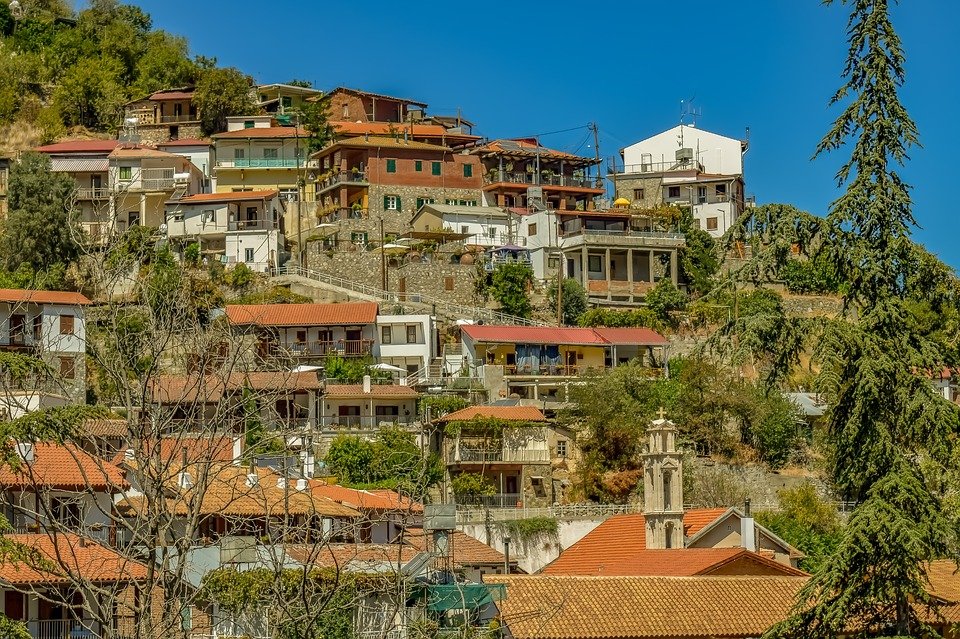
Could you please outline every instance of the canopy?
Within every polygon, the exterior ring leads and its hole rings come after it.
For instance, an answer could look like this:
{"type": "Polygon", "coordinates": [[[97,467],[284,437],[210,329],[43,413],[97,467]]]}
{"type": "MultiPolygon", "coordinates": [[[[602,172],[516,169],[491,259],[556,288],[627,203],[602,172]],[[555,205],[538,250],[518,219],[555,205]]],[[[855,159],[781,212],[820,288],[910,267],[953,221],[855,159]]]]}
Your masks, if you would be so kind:
{"type": "Polygon", "coordinates": [[[405,253],[411,250],[409,246],[391,243],[387,243],[382,246],[380,250],[385,253],[390,254],[400,254],[405,253]]]}
{"type": "Polygon", "coordinates": [[[426,585],[418,595],[426,595],[427,610],[438,612],[444,612],[450,610],[476,610],[494,602],[506,599],[505,587],[501,584],[443,584],[441,585],[426,585]]]}
{"type": "Polygon", "coordinates": [[[405,373],[408,371],[406,369],[389,364],[385,363],[379,363],[371,366],[370,365],[370,370],[394,372],[405,373]]]}

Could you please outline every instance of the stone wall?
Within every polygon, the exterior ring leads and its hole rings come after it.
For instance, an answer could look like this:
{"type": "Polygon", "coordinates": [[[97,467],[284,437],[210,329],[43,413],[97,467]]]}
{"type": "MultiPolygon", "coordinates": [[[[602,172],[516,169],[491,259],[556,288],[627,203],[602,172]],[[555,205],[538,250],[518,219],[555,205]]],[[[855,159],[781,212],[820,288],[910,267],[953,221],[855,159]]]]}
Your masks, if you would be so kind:
{"type": "Polygon", "coordinates": [[[368,189],[368,205],[369,213],[373,215],[384,213],[384,197],[388,195],[400,197],[401,211],[386,211],[387,216],[396,215],[409,221],[418,209],[417,200],[431,199],[437,204],[446,204],[447,199],[473,201],[478,206],[482,204],[482,194],[479,188],[456,188],[442,187],[410,186],[391,184],[371,184],[368,189]]]}
{"type": "Polygon", "coordinates": [[[151,124],[140,124],[137,131],[140,137],[142,143],[157,143],[166,142],[171,140],[171,127],[176,127],[178,131],[177,139],[201,139],[203,135],[200,124],[198,123],[184,123],[162,124],[153,125],[151,124]]]}

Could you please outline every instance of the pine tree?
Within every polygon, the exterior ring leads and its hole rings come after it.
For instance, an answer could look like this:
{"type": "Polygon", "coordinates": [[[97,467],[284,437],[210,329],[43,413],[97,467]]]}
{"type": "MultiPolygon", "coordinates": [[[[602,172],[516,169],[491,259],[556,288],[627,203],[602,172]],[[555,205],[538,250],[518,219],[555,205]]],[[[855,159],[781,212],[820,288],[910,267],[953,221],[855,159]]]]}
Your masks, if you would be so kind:
{"type": "MultiPolygon", "coordinates": [[[[796,242],[827,263],[843,282],[844,308],[839,318],[818,324],[816,360],[820,367],[818,389],[832,402],[827,425],[834,451],[831,461],[834,484],[845,498],[859,502],[838,547],[802,590],[793,617],[770,630],[768,637],[832,637],[842,634],[917,636],[928,633],[927,561],[947,555],[956,537],[943,513],[938,483],[933,476],[950,463],[950,444],[959,424],[956,408],[938,396],[922,375],[943,365],[946,357],[942,344],[917,329],[906,299],[933,299],[942,283],[916,278],[922,252],[909,238],[916,223],[911,210],[910,189],[896,172],[918,140],[917,129],[897,96],[904,79],[904,53],[890,19],[888,0],[841,0],[852,9],[847,28],[849,49],[843,73],[846,81],[830,102],[846,106],[817,149],[817,155],[851,146],[851,154],[837,174],[838,183],[847,189],[832,205],[826,219],[815,222],[800,214],[792,226],[779,218],[774,251],[796,242]]],[[[779,352],[772,360],[789,365],[796,358],[779,352]]],[[[780,340],[796,352],[804,346],[801,341],[780,340]]],[[[813,328],[813,324],[797,325],[798,330],[813,328]]],[[[771,343],[774,352],[783,346],[771,343]]]]}

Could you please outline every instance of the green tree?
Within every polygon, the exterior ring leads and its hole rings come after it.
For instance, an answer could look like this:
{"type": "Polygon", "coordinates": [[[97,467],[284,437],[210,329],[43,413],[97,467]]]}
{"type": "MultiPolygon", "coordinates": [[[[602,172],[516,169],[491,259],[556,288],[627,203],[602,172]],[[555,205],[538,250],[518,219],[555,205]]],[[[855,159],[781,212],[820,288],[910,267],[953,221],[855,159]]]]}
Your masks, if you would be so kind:
{"type": "Polygon", "coordinates": [[[72,206],[72,198],[75,185],[67,175],[50,171],[50,159],[42,154],[28,153],[11,167],[8,194],[9,212],[0,229],[0,251],[5,269],[15,271],[24,264],[33,271],[42,271],[56,264],[67,264],[78,256],[80,246],[78,240],[83,235],[77,224],[72,206]]]}
{"type": "MultiPolygon", "coordinates": [[[[577,280],[570,278],[565,278],[562,283],[561,312],[563,325],[570,326],[577,326],[579,318],[588,310],[588,303],[586,291],[577,280]]],[[[556,309],[557,303],[557,286],[555,282],[549,285],[547,295],[551,309],[556,309]]]]}
{"type": "Polygon", "coordinates": [[[801,551],[805,556],[800,565],[804,570],[815,572],[822,569],[839,543],[842,532],[842,522],[834,505],[826,501],[818,494],[815,486],[810,482],[806,482],[795,488],[781,490],[778,494],[781,510],[774,512],[764,511],[757,513],[757,521],[801,551]]]}
{"type": "Polygon", "coordinates": [[[155,31],[145,36],[145,49],[136,64],[135,71],[136,80],[134,86],[134,95],[147,95],[159,89],[191,85],[196,81],[198,70],[195,64],[189,58],[187,40],[181,37],[174,36],[162,31],[155,31]]]}
{"type": "Polygon", "coordinates": [[[371,469],[375,456],[374,446],[372,442],[357,436],[339,435],[332,441],[325,459],[326,464],[332,473],[337,476],[339,482],[349,484],[369,483],[374,481],[371,469]]]}
{"type": "Polygon", "coordinates": [[[4,639],[32,639],[32,637],[23,623],[9,618],[4,615],[0,615],[0,636],[4,639]]]}
{"type": "Polygon", "coordinates": [[[671,314],[676,311],[681,311],[686,307],[687,297],[668,279],[662,279],[646,296],[646,303],[649,309],[665,324],[675,324],[671,314]]]}
{"type": "MultiPolygon", "coordinates": [[[[818,155],[851,144],[851,155],[836,175],[845,192],[832,204],[827,219],[806,229],[794,224],[780,231],[814,248],[844,285],[844,313],[835,321],[825,322],[817,346],[818,389],[833,400],[826,425],[834,448],[831,460],[832,477],[842,497],[861,502],[852,514],[837,547],[800,593],[796,613],[768,633],[777,637],[836,637],[855,625],[868,635],[928,636],[932,633],[917,616],[922,607],[931,604],[925,573],[927,562],[946,555],[955,542],[955,533],[944,513],[937,477],[947,471],[958,423],[957,407],[938,396],[921,374],[939,368],[946,354],[942,345],[917,331],[905,298],[936,298],[942,285],[917,278],[916,250],[910,238],[914,224],[908,187],[896,171],[917,139],[917,129],[897,96],[904,79],[904,53],[890,19],[887,0],[852,0],[847,30],[849,49],[843,73],[846,82],[831,101],[844,106],[841,114],[817,148],[818,155]]],[[[770,345],[781,352],[792,347],[795,353],[777,359],[791,364],[803,343],[770,345]]]]}
{"type": "Polygon", "coordinates": [[[689,211],[685,211],[681,216],[681,227],[685,240],[684,245],[679,251],[679,277],[688,284],[691,290],[702,295],[712,290],[714,283],[714,277],[719,270],[720,262],[716,248],[716,243],[711,235],[693,224],[693,216],[689,211]]]}
{"type": "Polygon", "coordinates": [[[328,119],[329,107],[329,97],[325,97],[305,103],[302,109],[302,115],[300,119],[301,125],[306,128],[309,133],[308,144],[308,154],[321,149],[334,138],[333,128],[329,123],[328,119]]]}
{"type": "Polygon", "coordinates": [[[53,101],[56,107],[67,125],[80,125],[90,128],[105,128],[114,127],[119,124],[123,105],[126,100],[126,95],[120,80],[121,68],[117,60],[106,57],[82,60],[67,70],[54,91],[53,101]]]}
{"type": "Polygon", "coordinates": [[[203,131],[207,134],[211,134],[226,130],[226,117],[256,113],[256,104],[251,93],[252,79],[235,68],[208,68],[200,72],[194,96],[194,102],[200,113],[203,131]]]}
{"type": "Polygon", "coordinates": [[[490,290],[493,297],[499,304],[504,313],[526,318],[530,316],[532,309],[529,293],[534,281],[534,275],[532,270],[528,265],[516,262],[511,262],[498,265],[492,274],[490,290]]]}

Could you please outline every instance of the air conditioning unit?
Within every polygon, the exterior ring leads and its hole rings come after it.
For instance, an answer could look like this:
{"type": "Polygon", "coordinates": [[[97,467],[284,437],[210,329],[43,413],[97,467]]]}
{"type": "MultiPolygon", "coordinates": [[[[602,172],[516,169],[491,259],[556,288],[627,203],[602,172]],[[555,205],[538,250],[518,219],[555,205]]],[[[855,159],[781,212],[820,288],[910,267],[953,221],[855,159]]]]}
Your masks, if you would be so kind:
{"type": "Polygon", "coordinates": [[[181,173],[174,173],[173,179],[175,183],[185,184],[189,183],[191,175],[189,172],[185,172],[181,173]]]}
{"type": "Polygon", "coordinates": [[[692,161],[694,154],[692,148],[681,148],[676,151],[676,161],[692,161]]]}

